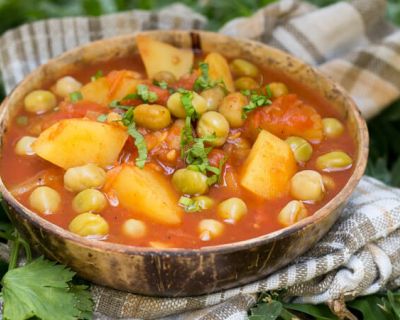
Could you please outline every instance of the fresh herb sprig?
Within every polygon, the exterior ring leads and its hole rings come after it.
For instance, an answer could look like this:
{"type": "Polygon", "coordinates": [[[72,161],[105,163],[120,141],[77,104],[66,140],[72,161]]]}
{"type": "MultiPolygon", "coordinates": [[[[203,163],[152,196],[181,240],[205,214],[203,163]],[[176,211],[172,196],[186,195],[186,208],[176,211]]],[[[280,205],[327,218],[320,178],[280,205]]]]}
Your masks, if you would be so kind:
{"type": "Polygon", "coordinates": [[[247,118],[247,114],[251,112],[259,107],[270,105],[272,103],[271,99],[272,95],[271,91],[268,85],[265,88],[265,90],[266,94],[261,94],[254,90],[242,90],[242,94],[250,98],[249,104],[243,107],[242,118],[242,119],[246,119],[247,118]]]}
{"type": "Polygon", "coordinates": [[[97,70],[97,72],[90,78],[92,82],[93,82],[99,79],[100,77],[101,79],[104,75],[102,70],[97,70]]]}

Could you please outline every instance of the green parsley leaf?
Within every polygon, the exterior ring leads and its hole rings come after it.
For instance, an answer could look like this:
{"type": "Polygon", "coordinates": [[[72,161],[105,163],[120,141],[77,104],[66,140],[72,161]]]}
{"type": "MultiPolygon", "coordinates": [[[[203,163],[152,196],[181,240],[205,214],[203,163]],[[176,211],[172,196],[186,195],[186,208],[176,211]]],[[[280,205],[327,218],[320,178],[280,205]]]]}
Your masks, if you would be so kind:
{"type": "Polygon", "coordinates": [[[101,122],[105,122],[107,120],[107,116],[106,114],[102,114],[97,117],[97,121],[101,122]]]}
{"type": "Polygon", "coordinates": [[[165,81],[158,81],[154,80],[153,83],[155,85],[163,89],[168,89],[168,83],[165,81]]]}
{"type": "Polygon", "coordinates": [[[98,79],[104,76],[102,70],[98,70],[95,74],[95,75],[92,76],[91,79],[92,82],[97,80],[98,79]]]}
{"type": "Polygon", "coordinates": [[[209,76],[209,65],[206,63],[202,62],[199,64],[200,72],[201,70],[201,74],[195,81],[194,86],[194,90],[199,91],[212,88],[218,85],[222,85],[224,88],[225,86],[222,80],[216,81],[210,79],[209,76]]]}
{"type": "Polygon", "coordinates": [[[75,102],[74,103],[83,99],[83,97],[81,93],[82,92],[76,91],[69,94],[69,95],[71,102],[75,102]]]}
{"type": "Polygon", "coordinates": [[[70,283],[75,273],[64,266],[45,260],[41,257],[30,263],[22,267],[10,270],[3,278],[1,282],[3,286],[2,293],[4,304],[3,316],[5,320],[22,320],[34,317],[44,320],[52,320],[56,316],[60,320],[90,319],[92,314],[93,306],[89,293],[85,291],[86,287],[72,287],[70,283]]]}
{"type": "Polygon", "coordinates": [[[134,143],[138,150],[138,156],[136,159],[136,163],[137,167],[142,168],[143,168],[147,159],[147,148],[145,140],[142,134],[138,131],[137,132],[136,126],[134,122],[132,122],[128,127],[128,134],[132,136],[133,137],[135,141],[134,143]]]}
{"type": "Polygon", "coordinates": [[[198,115],[192,103],[193,97],[193,92],[181,89],[178,92],[182,93],[180,99],[183,107],[184,107],[186,114],[186,116],[190,118],[192,120],[194,120],[198,118],[198,115]]]}
{"type": "Polygon", "coordinates": [[[179,205],[181,205],[187,213],[188,212],[197,212],[202,210],[202,209],[198,201],[196,201],[188,197],[182,196],[179,200],[179,205]]]}
{"type": "Polygon", "coordinates": [[[258,108],[259,107],[269,105],[272,103],[267,89],[266,88],[268,96],[260,94],[254,91],[247,90],[243,90],[242,93],[243,94],[250,97],[250,101],[249,104],[243,107],[242,118],[242,119],[246,119],[248,113],[258,108]]]}
{"type": "Polygon", "coordinates": [[[138,84],[136,90],[137,88],[137,96],[143,100],[145,102],[154,102],[158,100],[158,96],[155,92],[149,91],[148,86],[142,84],[138,84]]]}

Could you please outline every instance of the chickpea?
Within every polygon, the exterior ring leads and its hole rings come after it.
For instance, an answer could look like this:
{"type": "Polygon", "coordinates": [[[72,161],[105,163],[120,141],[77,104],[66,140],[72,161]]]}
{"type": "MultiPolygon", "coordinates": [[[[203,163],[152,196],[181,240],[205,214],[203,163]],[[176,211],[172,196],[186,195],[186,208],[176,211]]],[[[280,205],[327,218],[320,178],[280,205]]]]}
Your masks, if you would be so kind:
{"type": "Polygon", "coordinates": [[[224,116],[219,113],[215,111],[208,111],[202,115],[197,125],[197,133],[201,138],[208,137],[215,135],[215,139],[209,142],[210,145],[215,146],[220,146],[224,144],[228,136],[229,132],[229,125],[228,121],[224,117],[224,116]]]}
{"type": "Polygon", "coordinates": [[[153,75],[153,80],[160,82],[164,81],[168,84],[171,84],[176,82],[177,80],[174,74],[168,71],[161,71],[153,75]]]}
{"type": "Polygon", "coordinates": [[[45,90],[35,90],[30,93],[26,96],[24,100],[24,104],[25,110],[31,113],[40,114],[44,113],[53,109],[57,105],[57,101],[55,95],[49,91],[45,90]]]}
{"type": "Polygon", "coordinates": [[[98,212],[102,211],[106,207],[107,203],[106,198],[103,193],[98,190],[94,189],[86,189],[77,194],[74,198],[72,202],[72,207],[74,211],[78,213],[89,212],[93,211],[98,212]]]}
{"type": "Polygon", "coordinates": [[[304,205],[301,201],[293,200],[292,200],[281,210],[278,216],[278,221],[281,225],[285,226],[289,226],[307,217],[308,216],[308,212],[304,205]]]}
{"type": "Polygon", "coordinates": [[[224,225],[220,222],[216,220],[212,219],[205,219],[201,220],[198,226],[199,236],[202,241],[208,241],[214,238],[219,236],[223,233],[224,229],[224,225]]]}
{"type": "Polygon", "coordinates": [[[199,206],[202,210],[206,210],[211,208],[215,205],[215,201],[211,198],[207,196],[197,196],[192,198],[199,206]]]}
{"type": "Polygon", "coordinates": [[[320,170],[328,172],[338,171],[342,171],[348,169],[352,166],[352,161],[351,157],[344,152],[342,151],[333,151],[318,157],[316,161],[316,167],[320,170]]]}
{"type": "Polygon", "coordinates": [[[226,200],[220,203],[217,208],[217,212],[218,216],[226,222],[233,224],[237,222],[243,218],[247,213],[247,205],[242,199],[234,197],[226,200]]]}
{"type": "Polygon", "coordinates": [[[290,92],[289,91],[287,87],[284,83],[278,82],[273,82],[268,85],[271,91],[272,96],[273,98],[277,98],[281,96],[286,95],[290,92]]]}
{"type": "Polygon", "coordinates": [[[109,226],[107,222],[104,218],[99,215],[88,212],[82,213],[78,215],[70,222],[69,226],[69,230],[74,233],[83,237],[90,236],[104,236],[108,234],[109,230],[109,226]]]}
{"type": "Polygon", "coordinates": [[[286,143],[288,143],[290,147],[297,162],[302,163],[306,162],[307,161],[311,158],[313,151],[311,144],[304,139],[299,137],[293,136],[286,139],[286,143]]]}
{"type": "Polygon", "coordinates": [[[32,208],[43,214],[51,214],[55,213],[58,209],[61,202],[61,198],[57,191],[49,187],[45,186],[40,186],[35,189],[29,196],[29,203],[32,208]]]}
{"type": "MultiPolygon", "coordinates": [[[[186,112],[182,104],[181,100],[182,94],[178,92],[175,92],[169,97],[167,102],[167,106],[172,115],[173,115],[178,118],[185,118],[186,116],[186,112]]],[[[196,112],[200,115],[207,111],[207,103],[205,99],[201,96],[195,92],[192,92],[193,96],[192,100],[192,104],[196,112]]]]}
{"type": "Polygon", "coordinates": [[[77,167],[69,168],[66,172],[64,176],[64,187],[68,190],[74,192],[78,192],[86,189],[93,188],[100,188],[104,183],[106,179],[106,172],[101,168],[94,164],[88,164],[86,165],[77,167]]]}
{"type": "Polygon", "coordinates": [[[258,68],[252,63],[246,60],[242,59],[235,59],[231,62],[230,67],[233,73],[239,76],[243,76],[254,77],[258,76],[259,72],[258,68]]]}
{"type": "Polygon", "coordinates": [[[238,79],[237,79],[234,84],[235,84],[235,88],[238,90],[254,90],[258,88],[259,88],[259,84],[252,78],[248,77],[242,77],[238,79]]]}
{"type": "Polygon", "coordinates": [[[29,136],[25,136],[18,140],[18,141],[15,147],[15,150],[16,154],[21,155],[34,155],[35,153],[32,149],[32,145],[37,139],[37,138],[29,136]]]}
{"type": "Polygon", "coordinates": [[[340,136],[344,131],[344,127],[342,123],[338,120],[335,118],[325,118],[323,119],[322,119],[324,135],[328,138],[335,138],[340,136]]]}
{"type": "Polygon", "coordinates": [[[71,93],[81,90],[82,84],[74,78],[70,76],[65,76],[56,82],[54,90],[56,94],[64,98],[68,98],[71,93]]]}
{"type": "Polygon", "coordinates": [[[186,194],[193,195],[198,194],[200,195],[205,193],[208,191],[207,176],[199,172],[184,168],[185,169],[180,169],[175,172],[172,177],[172,183],[176,189],[180,191],[181,193],[186,194]]]}
{"type": "Polygon", "coordinates": [[[206,100],[207,110],[210,111],[215,111],[219,108],[218,107],[222,102],[222,101],[225,96],[225,92],[220,86],[216,86],[216,87],[208,89],[202,91],[200,95],[206,100]]]}
{"type": "Polygon", "coordinates": [[[323,182],[322,177],[317,171],[309,170],[304,170],[295,174],[292,178],[290,184],[290,190],[291,194],[296,200],[309,201],[313,202],[322,200],[325,194],[325,190],[323,182]]]}
{"type": "Polygon", "coordinates": [[[248,104],[247,98],[242,94],[238,92],[233,92],[235,93],[228,94],[223,100],[218,110],[227,120],[231,128],[237,128],[241,127],[244,123],[245,119],[242,118],[243,111],[243,107],[248,104]]]}
{"type": "Polygon", "coordinates": [[[140,238],[145,236],[147,232],[147,228],[145,223],[139,220],[133,219],[129,219],[124,222],[124,223],[122,227],[122,233],[127,236],[131,238],[140,238]]]}
{"type": "Polygon", "coordinates": [[[171,118],[170,111],[166,108],[160,105],[154,104],[151,105],[147,104],[142,104],[135,107],[134,112],[134,118],[137,124],[138,125],[148,129],[155,130],[159,130],[164,128],[168,126],[171,122],[171,118]]]}

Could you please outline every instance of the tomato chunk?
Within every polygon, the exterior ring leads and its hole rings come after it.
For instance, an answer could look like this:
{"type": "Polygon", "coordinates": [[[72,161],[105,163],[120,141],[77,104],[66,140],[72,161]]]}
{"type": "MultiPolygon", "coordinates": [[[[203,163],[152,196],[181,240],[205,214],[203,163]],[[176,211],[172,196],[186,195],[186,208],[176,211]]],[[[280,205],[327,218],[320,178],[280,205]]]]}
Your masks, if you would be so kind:
{"type": "Polygon", "coordinates": [[[294,94],[291,94],[280,97],[272,102],[271,106],[259,108],[252,112],[247,119],[244,126],[244,135],[254,140],[262,128],[283,139],[293,135],[298,136],[313,142],[320,142],[323,137],[322,121],[320,116],[314,108],[306,104],[294,94]]]}

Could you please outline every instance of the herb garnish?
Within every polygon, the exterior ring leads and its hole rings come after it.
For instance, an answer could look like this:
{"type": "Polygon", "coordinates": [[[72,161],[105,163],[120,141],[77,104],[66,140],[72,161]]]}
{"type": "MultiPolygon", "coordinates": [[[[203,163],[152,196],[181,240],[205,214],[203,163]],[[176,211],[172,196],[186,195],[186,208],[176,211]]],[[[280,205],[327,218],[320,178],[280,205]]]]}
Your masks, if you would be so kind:
{"type": "Polygon", "coordinates": [[[186,212],[197,212],[202,210],[201,206],[199,202],[195,200],[185,196],[181,196],[179,200],[179,204],[183,207],[186,212]]]}
{"type": "Polygon", "coordinates": [[[124,101],[136,99],[140,99],[144,102],[152,103],[158,100],[158,96],[157,93],[149,90],[147,85],[139,84],[136,88],[137,92],[132,94],[129,94],[124,97],[120,100],[113,100],[109,105],[110,108],[116,108],[128,110],[130,107],[123,105],[124,101]]]}
{"type": "Polygon", "coordinates": [[[73,101],[74,103],[79,101],[83,99],[83,97],[81,93],[82,92],[76,91],[74,92],[73,92],[69,94],[69,97],[72,103],[73,101]]]}
{"type": "Polygon", "coordinates": [[[251,99],[250,100],[249,104],[243,107],[242,118],[242,119],[246,119],[247,118],[247,114],[252,111],[259,107],[269,105],[272,103],[270,99],[272,96],[271,91],[268,85],[265,87],[266,95],[260,94],[256,91],[252,90],[242,90],[242,94],[249,97],[251,99]]]}
{"type": "Polygon", "coordinates": [[[201,72],[201,75],[195,80],[194,87],[195,91],[199,91],[212,88],[220,84],[223,88],[225,86],[223,81],[221,80],[216,81],[209,78],[209,66],[206,62],[202,62],[198,64],[201,72]]]}
{"type": "Polygon", "coordinates": [[[99,70],[90,78],[92,82],[93,82],[100,78],[104,76],[102,70],[99,70]]]}
{"type": "Polygon", "coordinates": [[[165,81],[158,81],[154,80],[153,83],[155,85],[163,89],[168,89],[168,83],[165,81]]]}
{"type": "Polygon", "coordinates": [[[128,134],[134,138],[134,143],[138,150],[138,156],[135,161],[138,168],[143,168],[147,159],[147,148],[145,140],[142,134],[137,130],[135,121],[134,120],[134,114],[133,112],[134,108],[130,107],[125,113],[122,118],[121,121],[123,125],[127,127],[127,130],[128,134]]]}
{"type": "Polygon", "coordinates": [[[97,117],[97,121],[102,122],[106,122],[107,118],[107,115],[106,114],[102,114],[97,117]]]}

